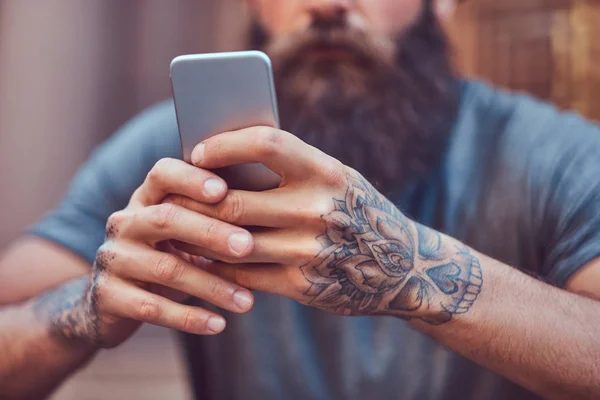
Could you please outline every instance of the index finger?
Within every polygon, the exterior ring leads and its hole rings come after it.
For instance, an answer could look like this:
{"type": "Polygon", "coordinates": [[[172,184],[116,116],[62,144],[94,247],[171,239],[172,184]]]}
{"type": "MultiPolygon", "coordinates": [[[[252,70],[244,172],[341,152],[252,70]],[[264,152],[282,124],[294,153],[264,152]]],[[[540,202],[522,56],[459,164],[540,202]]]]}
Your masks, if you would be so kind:
{"type": "Polygon", "coordinates": [[[159,204],[167,195],[172,194],[183,195],[192,198],[197,201],[205,203],[217,203],[224,197],[227,191],[227,186],[225,181],[212,172],[197,168],[180,160],[165,158],[158,161],[148,174],[144,182],[134,193],[130,201],[130,205],[147,206],[159,204]]]}
{"type": "Polygon", "coordinates": [[[274,128],[259,126],[220,134],[212,137],[198,145],[192,153],[192,163],[201,168],[212,169],[247,163],[262,163],[270,169],[283,177],[305,177],[313,173],[324,160],[329,157],[314,147],[309,145],[290,133],[274,128]]]}

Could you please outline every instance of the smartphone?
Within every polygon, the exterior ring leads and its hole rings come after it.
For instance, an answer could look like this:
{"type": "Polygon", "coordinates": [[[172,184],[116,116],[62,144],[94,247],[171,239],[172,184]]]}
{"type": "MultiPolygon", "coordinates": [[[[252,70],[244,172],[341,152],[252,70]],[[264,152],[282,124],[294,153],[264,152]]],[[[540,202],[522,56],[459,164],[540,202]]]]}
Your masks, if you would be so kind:
{"type": "MultiPolygon", "coordinates": [[[[183,157],[185,161],[190,162],[191,152],[196,145],[206,139],[219,133],[255,126],[264,126],[279,127],[279,119],[271,63],[267,55],[258,51],[245,51],[178,56],[171,62],[170,74],[183,157]]],[[[279,185],[280,177],[262,164],[244,164],[221,169],[215,172],[227,181],[229,188],[258,191],[272,189],[279,185]]]]}

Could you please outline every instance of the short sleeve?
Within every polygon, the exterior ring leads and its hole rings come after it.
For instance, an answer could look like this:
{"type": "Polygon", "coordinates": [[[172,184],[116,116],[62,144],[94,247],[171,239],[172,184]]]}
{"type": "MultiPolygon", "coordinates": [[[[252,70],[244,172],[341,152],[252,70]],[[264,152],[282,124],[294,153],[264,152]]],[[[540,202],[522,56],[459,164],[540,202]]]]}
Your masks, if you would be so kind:
{"type": "Polygon", "coordinates": [[[530,191],[537,193],[532,208],[535,220],[537,238],[542,257],[542,273],[549,282],[563,288],[571,276],[581,268],[600,256],[600,128],[572,113],[564,114],[556,112],[555,118],[549,118],[530,151],[529,180],[530,191]]]}
{"type": "Polygon", "coordinates": [[[135,189],[140,186],[147,174],[158,160],[165,157],[181,158],[181,149],[173,103],[169,101],[153,106],[126,124],[102,145],[96,149],[74,177],[65,196],[58,207],[29,229],[30,234],[44,238],[65,247],[89,262],[93,262],[97,250],[104,240],[106,221],[111,214],[125,207],[135,189]]]}

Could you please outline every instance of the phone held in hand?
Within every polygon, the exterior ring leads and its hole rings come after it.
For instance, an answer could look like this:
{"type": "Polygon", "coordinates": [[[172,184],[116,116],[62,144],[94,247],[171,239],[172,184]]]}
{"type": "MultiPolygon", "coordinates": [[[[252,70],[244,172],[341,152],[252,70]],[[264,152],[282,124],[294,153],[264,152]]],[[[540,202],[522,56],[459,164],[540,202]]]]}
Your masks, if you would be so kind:
{"type": "MultiPolygon", "coordinates": [[[[258,51],[242,51],[178,56],[172,62],[170,68],[171,81],[184,160],[190,162],[191,152],[197,144],[216,134],[256,126],[280,127],[271,63],[267,55],[258,51]]],[[[230,188],[248,190],[267,190],[277,187],[281,178],[262,164],[244,164],[218,170],[217,173],[226,180],[230,188]]]]}

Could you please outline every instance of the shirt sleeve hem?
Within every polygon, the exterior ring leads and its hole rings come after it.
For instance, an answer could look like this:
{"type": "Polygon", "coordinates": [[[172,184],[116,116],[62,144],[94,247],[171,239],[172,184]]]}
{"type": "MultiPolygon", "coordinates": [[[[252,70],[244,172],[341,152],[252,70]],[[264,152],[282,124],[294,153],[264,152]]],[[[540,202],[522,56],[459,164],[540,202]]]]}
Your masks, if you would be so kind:
{"type": "Polygon", "coordinates": [[[552,269],[547,278],[556,286],[564,289],[568,281],[573,275],[593,261],[600,258],[600,246],[577,256],[577,262],[568,259],[563,261],[562,266],[558,265],[552,269]]]}
{"type": "Polygon", "coordinates": [[[38,237],[52,242],[60,246],[73,253],[82,259],[90,265],[94,264],[95,258],[95,251],[93,252],[94,256],[90,257],[91,252],[82,245],[80,246],[75,243],[67,238],[59,235],[49,233],[43,230],[36,227],[27,231],[26,234],[38,237]]]}

